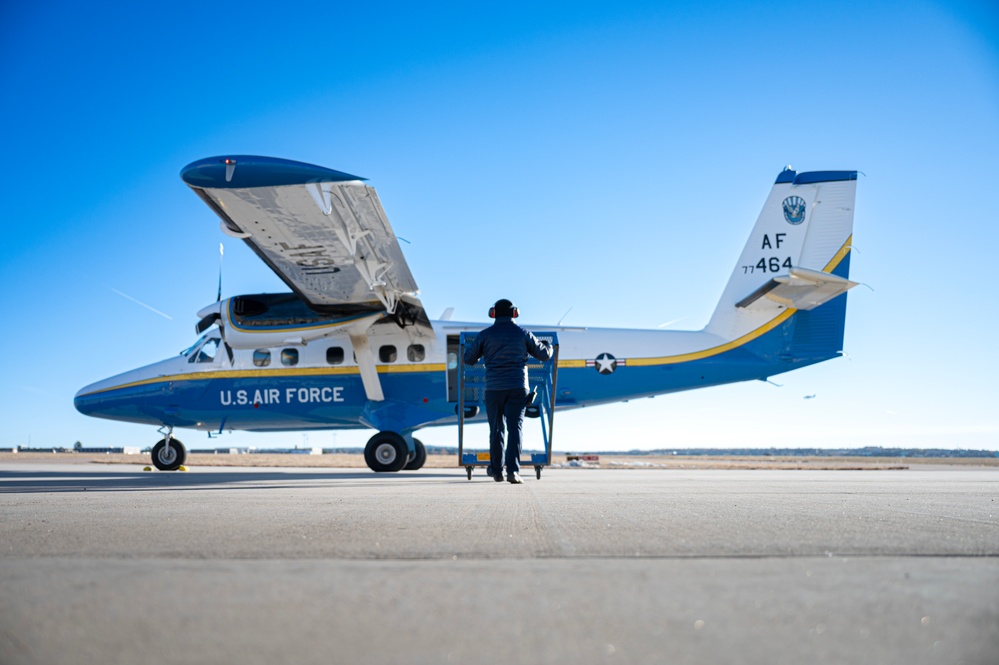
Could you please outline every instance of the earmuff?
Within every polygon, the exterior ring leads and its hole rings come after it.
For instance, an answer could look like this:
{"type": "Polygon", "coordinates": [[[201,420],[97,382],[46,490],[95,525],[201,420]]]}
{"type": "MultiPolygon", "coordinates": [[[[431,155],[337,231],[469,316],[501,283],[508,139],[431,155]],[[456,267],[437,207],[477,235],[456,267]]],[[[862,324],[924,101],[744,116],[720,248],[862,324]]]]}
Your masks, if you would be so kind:
{"type": "Polygon", "coordinates": [[[502,301],[497,301],[496,305],[490,308],[488,314],[489,318],[494,319],[497,317],[496,310],[496,306],[502,303],[507,305],[506,309],[509,309],[512,313],[510,314],[511,318],[519,318],[519,309],[509,301],[500,300],[502,301]]]}

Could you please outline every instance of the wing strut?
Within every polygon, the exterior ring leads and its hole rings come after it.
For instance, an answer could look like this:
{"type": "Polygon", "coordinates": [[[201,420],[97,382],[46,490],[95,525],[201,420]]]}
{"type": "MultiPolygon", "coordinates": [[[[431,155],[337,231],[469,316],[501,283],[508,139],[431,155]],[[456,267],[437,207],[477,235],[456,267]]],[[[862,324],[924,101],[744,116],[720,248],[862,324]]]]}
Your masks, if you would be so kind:
{"type": "Polygon", "coordinates": [[[371,401],[384,401],[384,395],[376,367],[374,354],[366,331],[381,315],[364,318],[349,327],[349,336],[360,375],[367,399],[371,401]]]}

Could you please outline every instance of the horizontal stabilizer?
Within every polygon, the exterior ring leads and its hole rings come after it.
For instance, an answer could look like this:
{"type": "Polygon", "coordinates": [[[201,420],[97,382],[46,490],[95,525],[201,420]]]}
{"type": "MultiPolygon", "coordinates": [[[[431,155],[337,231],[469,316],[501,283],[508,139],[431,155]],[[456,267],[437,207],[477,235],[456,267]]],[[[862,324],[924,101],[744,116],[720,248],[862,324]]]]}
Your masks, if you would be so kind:
{"type": "Polygon", "coordinates": [[[799,310],[812,310],[840,295],[858,284],[857,283],[828,273],[802,268],[791,267],[788,275],[782,275],[774,278],[735,305],[740,308],[747,308],[763,297],[782,305],[799,310]]]}

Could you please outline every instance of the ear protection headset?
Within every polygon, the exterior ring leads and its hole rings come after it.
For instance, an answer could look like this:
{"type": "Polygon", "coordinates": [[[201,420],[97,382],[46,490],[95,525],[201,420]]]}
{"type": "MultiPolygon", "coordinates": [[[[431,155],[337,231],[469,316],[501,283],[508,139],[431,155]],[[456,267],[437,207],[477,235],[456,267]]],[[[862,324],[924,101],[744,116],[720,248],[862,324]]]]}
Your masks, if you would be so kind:
{"type": "MultiPolygon", "coordinates": [[[[497,307],[502,311],[509,311],[511,318],[519,318],[519,309],[509,300],[502,299],[496,302],[494,306],[489,309],[488,316],[492,319],[496,318],[497,314],[497,307]]],[[[499,314],[502,316],[507,314],[499,314]]]]}

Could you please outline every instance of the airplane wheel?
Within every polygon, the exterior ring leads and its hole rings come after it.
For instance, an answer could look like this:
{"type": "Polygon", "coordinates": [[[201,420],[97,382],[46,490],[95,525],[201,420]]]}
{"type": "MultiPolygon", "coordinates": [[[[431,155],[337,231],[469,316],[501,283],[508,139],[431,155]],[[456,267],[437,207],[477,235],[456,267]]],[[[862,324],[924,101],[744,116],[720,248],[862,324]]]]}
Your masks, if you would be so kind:
{"type": "Polygon", "coordinates": [[[427,455],[426,449],[423,443],[419,440],[414,438],[415,450],[414,456],[404,467],[405,470],[417,470],[423,467],[425,463],[427,455]]]}
{"type": "Polygon", "coordinates": [[[397,472],[406,466],[409,452],[407,444],[401,435],[390,431],[382,431],[371,437],[366,445],[364,454],[367,465],[375,472],[397,472]]]}
{"type": "Polygon", "coordinates": [[[183,444],[177,439],[172,438],[160,440],[152,449],[152,462],[157,469],[164,471],[174,471],[180,468],[183,464],[186,458],[186,450],[183,444]]]}

